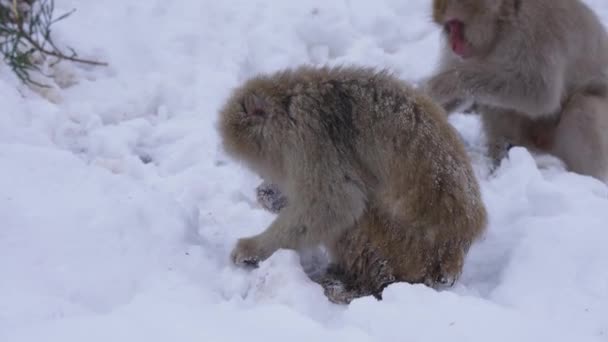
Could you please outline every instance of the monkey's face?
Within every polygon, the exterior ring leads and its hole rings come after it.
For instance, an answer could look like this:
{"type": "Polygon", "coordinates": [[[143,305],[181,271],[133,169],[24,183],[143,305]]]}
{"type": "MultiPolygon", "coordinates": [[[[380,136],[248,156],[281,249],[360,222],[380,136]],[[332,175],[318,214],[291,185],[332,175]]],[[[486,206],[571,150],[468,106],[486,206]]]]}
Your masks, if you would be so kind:
{"type": "Polygon", "coordinates": [[[433,20],[442,27],[444,35],[452,52],[456,55],[464,59],[474,57],[478,57],[490,50],[496,35],[498,12],[501,2],[500,0],[434,0],[433,5],[433,20]]]}
{"type": "Polygon", "coordinates": [[[220,132],[226,152],[235,157],[244,161],[259,174],[274,180],[281,177],[284,148],[286,144],[286,131],[289,127],[284,127],[284,119],[287,115],[283,106],[272,97],[266,95],[262,90],[251,90],[249,86],[237,91],[228,101],[220,113],[220,132]]]}

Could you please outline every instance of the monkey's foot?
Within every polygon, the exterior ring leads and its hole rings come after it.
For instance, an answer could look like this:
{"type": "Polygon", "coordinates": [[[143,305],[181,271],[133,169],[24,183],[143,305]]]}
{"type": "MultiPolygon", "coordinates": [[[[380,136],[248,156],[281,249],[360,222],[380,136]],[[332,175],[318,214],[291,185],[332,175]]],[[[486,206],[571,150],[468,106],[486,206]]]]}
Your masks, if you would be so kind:
{"type": "Polygon", "coordinates": [[[378,300],[382,300],[382,293],[385,288],[392,283],[396,282],[396,279],[392,273],[392,271],[384,262],[377,272],[373,272],[367,277],[358,278],[344,273],[340,268],[335,265],[330,265],[325,275],[318,281],[324,289],[324,293],[329,300],[336,304],[348,304],[354,299],[367,296],[372,296],[378,300]]]}
{"type": "Polygon", "coordinates": [[[392,281],[382,286],[381,290],[374,291],[364,288],[351,288],[339,280],[335,279],[326,279],[321,282],[325,294],[329,301],[336,304],[350,304],[351,301],[355,299],[368,296],[372,296],[378,300],[382,300],[382,292],[385,287],[394,281],[392,281]]]}
{"type": "Polygon", "coordinates": [[[348,288],[346,284],[349,281],[343,271],[335,264],[330,264],[322,275],[310,279],[320,284],[323,288],[325,296],[327,297],[329,301],[335,304],[349,304],[354,299],[362,295],[348,288]]]}
{"type": "Polygon", "coordinates": [[[508,141],[502,141],[498,142],[495,142],[488,145],[486,153],[489,160],[488,170],[490,174],[494,174],[500,166],[503,160],[507,158],[509,152],[512,148],[516,146],[512,142],[508,141]]]}
{"type": "Polygon", "coordinates": [[[277,185],[275,184],[265,182],[256,187],[257,196],[257,200],[263,208],[273,213],[277,213],[287,205],[287,199],[281,192],[277,185]]]}
{"type": "Polygon", "coordinates": [[[459,277],[460,276],[454,275],[449,275],[445,274],[447,275],[431,276],[426,278],[424,282],[425,285],[435,289],[444,289],[452,287],[455,283],[459,277]]]}
{"type": "Polygon", "coordinates": [[[354,299],[361,296],[357,293],[346,289],[344,284],[340,281],[335,279],[331,280],[326,278],[321,284],[323,287],[325,296],[327,297],[329,301],[335,304],[348,304],[354,299]]]}
{"type": "Polygon", "coordinates": [[[452,287],[461,276],[464,260],[464,252],[456,250],[453,250],[443,255],[433,268],[427,275],[424,280],[425,285],[436,289],[452,287]]]}
{"type": "Polygon", "coordinates": [[[237,244],[231,253],[231,258],[234,264],[245,267],[254,268],[258,267],[259,263],[263,261],[269,257],[273,253],[269,253],[266,249],[262,248],[258,242],[253,238],[243,238],[238,240],[237,244]]]}

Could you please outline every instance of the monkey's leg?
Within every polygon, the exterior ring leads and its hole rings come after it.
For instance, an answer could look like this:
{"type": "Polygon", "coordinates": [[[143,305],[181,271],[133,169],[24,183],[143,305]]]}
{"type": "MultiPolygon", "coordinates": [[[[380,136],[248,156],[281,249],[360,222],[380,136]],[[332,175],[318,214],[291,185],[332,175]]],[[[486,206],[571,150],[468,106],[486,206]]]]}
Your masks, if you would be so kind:
{"type": "Polygon", "coordinates": [[[506,156],[510,147],[516,145],[514,137],[516,136],[516,132],[521,126],[520,122],[514,118],[510,117],[509,113],[499,110],[485,110],[481,116],[482,125],[487,141],[487,147],[488,155],[491,161],[491,169],[494,170],[506,156]]]}
{"type": "Polygon", "coordinates": [[[555,131],[555,139],[551,150],[553,154],[562,159],[570,170],[574,172],[594,177],[608,183],[608,97],[579,93],[572,97],[562,112],[561,119],[555,131]]]}
{"type": "Polygon", "coordinates": [[[491,169],[494,170],[507,155],[510,148],[514,146],[524,147],[531,151],[537,152],[544,149],[546,151],[546,146],[539,146],[539,139],[546,138],[541,134],[544,128],[551,126],[548,119],[546,124],[540,121],[536,123],[529,118],[516,112],[507,110],[485,108],[481,116],[482,124],[487,140],[488,155],[492,161],[491,169]]]}
{"type": "Polygon", "coordinates": [[[273,213],[277,213],[286,206],[288,202],[286,197],[280,190],[277,184],[270,183],[265,181],[256,188],[257,198],[258,203],[265,209],[273,213]]]}

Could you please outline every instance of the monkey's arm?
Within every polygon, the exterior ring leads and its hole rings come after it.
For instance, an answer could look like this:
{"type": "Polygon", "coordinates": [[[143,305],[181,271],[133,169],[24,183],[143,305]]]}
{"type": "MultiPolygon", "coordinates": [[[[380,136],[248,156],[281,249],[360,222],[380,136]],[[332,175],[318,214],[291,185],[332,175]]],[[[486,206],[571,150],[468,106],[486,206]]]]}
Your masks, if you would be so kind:
{"type": "MultiPolygon", "coordinates": [[[[446,105],[460,99],[470,99],[478,103],[500,108],[511,109],[536,117],[555,113],[560,108],[563,83],[563,76],[562,68],[554,66],[539,66],[540,70],[526,70],[526,68],[515,68],[511,70],[506,66],[483,64],[464,63],[441,72],[430,80],[427,88],[431,96],[442,105],[446,105]]],[[[539,63],[528,63],[533,66],[539,63]]]]}
{"type": "Polygon", "coordinates": [[[301,183],[307,189],[301,189],[299,195],[294,197],[294,201],[281,210],[277,218],[264,232],[249,238],[240,239],[232,253],[232,259],[237,264],[255,264],[266,259],[277,250],[282,248],[297,250],[325,242],[330,242],[339,237],[344,230],[352,227],[357,219],[362,215],[365,209],[365,201],[364,194],[353,183],[341,182],[342,183],[327,182],[323,184],[311,184],[301,183]]]}

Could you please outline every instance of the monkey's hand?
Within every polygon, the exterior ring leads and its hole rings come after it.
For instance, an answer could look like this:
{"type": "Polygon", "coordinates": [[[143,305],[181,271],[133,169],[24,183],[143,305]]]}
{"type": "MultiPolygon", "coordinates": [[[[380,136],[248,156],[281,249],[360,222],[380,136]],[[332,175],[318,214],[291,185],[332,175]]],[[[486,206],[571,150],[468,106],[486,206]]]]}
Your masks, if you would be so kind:
{"type": "Polygon", "coordinates": [[[256,237],[249,238],[243,238],[239,239],[231,254],[231,259],[237,266],[248,267],[257,267],[260,262],[268,258],[274,252],[268,250],[260,243],[256,237]]]}
{"type": "Polygon", "coordinates": [[[270,183],[265,181],[256,188],[257,198],[258,203],[265,209],[275,214],[280,212],[287,204],[287,199],[276,184],[270,183]]]}
{"type": "Polygon", "coordinates": [[[459,85],[459,72],[455,69],[451,69],[442,72],[429,80],[424,87],[425,92],[447,111],[449,113],[457,108],[462,102],[466,100],[466,97],[463,90],[459,85]]]}

